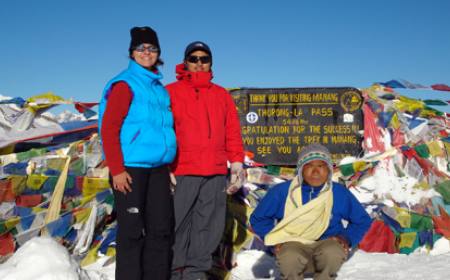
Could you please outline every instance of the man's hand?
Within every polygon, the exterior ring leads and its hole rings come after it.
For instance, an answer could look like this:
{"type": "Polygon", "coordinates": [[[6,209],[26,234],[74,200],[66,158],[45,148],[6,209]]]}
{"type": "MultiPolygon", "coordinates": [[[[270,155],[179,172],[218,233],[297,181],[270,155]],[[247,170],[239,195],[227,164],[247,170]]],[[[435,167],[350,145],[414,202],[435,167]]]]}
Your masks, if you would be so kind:
{"type": "Polygon", "coordinates": [[[273,249],[273,251],[274,255],[278,255],[281,250],[281,248],[283,244],[281,242],[280,244],[276,244],[273,249]]]}
{"type": "Polygon", "coordinates": [[[114,176],[113,177],[113,188],[116,190],[121,192],[125,194],[132,191],[131,187],[132,181],[132,179],[130,175],[125,171],[121,173],[114,176]]]}
{"type": "Polygon", "coordinates": [[[243,164],[240,162],[235,162],[231,163],[231,168],[230,181],[227,187],[226,193],[230,195],[236,193],[242,186],[245,180],[245,172],[243,168],[243,164]]]}
{"type": "Polygon", "coordinates": [[[349,243],[348,242],[344,237],[340,236],[335,236],[328,238],[337,241],[343,248],[346,254],[346,256],[348,256],[350,249],[349,243]]]}

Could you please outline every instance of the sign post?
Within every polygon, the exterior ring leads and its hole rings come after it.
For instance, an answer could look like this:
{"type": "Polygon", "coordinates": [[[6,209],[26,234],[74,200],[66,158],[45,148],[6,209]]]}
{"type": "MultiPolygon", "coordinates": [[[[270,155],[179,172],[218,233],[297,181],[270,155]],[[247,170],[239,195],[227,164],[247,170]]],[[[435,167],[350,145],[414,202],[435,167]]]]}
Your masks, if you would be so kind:
{"type": "Polygon", "coordinates": [[[346,156],[358,156],[362,150],[361,145],[362,137],[359,132],[364,130],[362,109],[363,100],[361,92],[355,88],[276,88],[270,89],[260,88],[243,88],[230,91],[237,107],[240,119],[243,140],[245,149],[254,153],[254,161],[270,165],[296,165],[297,157],[301,148],[312,143],[321,143],[329,149],[335,162],[346,156]]]}

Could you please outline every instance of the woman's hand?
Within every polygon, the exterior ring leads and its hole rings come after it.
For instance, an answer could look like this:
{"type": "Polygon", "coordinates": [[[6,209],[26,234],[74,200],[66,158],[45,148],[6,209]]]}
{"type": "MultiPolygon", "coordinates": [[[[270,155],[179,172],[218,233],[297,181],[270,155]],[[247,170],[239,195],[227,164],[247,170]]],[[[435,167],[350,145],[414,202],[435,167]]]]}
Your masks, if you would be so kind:
{"type": "Polygon", "coordinates": [[[116,190],[121,192],[125,194],[132,191],[131,187],[132,181],[132,179],[130,175],[125,171],[121,173],[114,176],[113,177],[113,188],[116,190]]]}
{"type": "Polygon", "coordinates": [[[169,175],[170,180],[169,184],[171,192],[174,193],[175,191],[175,190],[177,183],[176,178],[174,174],[175,173],[170,172],[169,175]]]}

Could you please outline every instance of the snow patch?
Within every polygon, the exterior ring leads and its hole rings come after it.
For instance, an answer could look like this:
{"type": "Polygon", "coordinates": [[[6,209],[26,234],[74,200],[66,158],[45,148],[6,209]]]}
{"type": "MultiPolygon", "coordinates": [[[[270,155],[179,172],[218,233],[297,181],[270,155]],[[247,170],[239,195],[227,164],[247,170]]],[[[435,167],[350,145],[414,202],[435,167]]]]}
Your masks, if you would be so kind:
{"type": "Polygon", "coordinates": [[[69,254],[66,248],[59,244],[53,239],[49,237],[37,237],[30,240],[17,250],[13,256],[0,266],[0,279],[5,280],[103,280],[109,279],[105,276],[98,272],[89,272],[81,269],[77,262],[69,254]]]}

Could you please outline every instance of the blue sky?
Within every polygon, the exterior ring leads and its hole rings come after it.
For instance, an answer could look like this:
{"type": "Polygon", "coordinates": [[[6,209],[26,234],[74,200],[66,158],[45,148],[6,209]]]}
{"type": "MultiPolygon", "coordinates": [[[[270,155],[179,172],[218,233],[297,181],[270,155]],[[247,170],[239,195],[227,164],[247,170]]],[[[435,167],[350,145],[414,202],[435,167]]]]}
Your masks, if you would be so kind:
{"type": "Polygon", "coordinates": [[[378,1],[342,0],[239,1],[134,1],[53,0],[1,1],[0,10],[0,95],[27,97],[49,91],[66,98],[71,97],[79,101],[98,101],[102,90],[107,81],[128,65],[129,29],[134,26],[150,26],[158,32],[165,64],[161,69],[164,76],[163,83],[167,84],[175,79],[174,68],[182,59],[185,46],[191,41],[204,40],[213,50],[215,82],[226,87],[294,87],[345,86],[366,87],[377,81],[404,79],[425,85],[439,83],[450,84],[450,1],[442,0],[378,1]]]}

